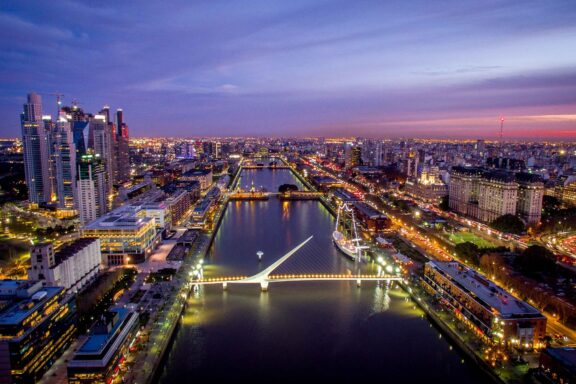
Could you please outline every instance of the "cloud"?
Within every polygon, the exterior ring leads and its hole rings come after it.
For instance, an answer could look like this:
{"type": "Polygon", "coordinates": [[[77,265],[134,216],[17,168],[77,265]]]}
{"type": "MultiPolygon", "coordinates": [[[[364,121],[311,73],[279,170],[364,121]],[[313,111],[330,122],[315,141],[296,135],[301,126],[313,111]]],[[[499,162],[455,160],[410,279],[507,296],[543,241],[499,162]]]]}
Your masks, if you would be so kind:
{"type": "MultiPolygon", "coordinates": [[[[470,0],[449,3],[422,1],[309,1],[271,2],[263,0],[232,1],[106,2],[54,0],[48,3],[25,0],[0,5],[1,38],[0,43],[0,98],[7,101],[0,106],[0,134],[15,135],[19,132],[18,116],[27,91],[64,92],[68,100],[76,98],[89,110],[96,110],[105,103],[124,107],[133,134],[174,134],[183,132],[266,133],[274,126],[277,133],[326,133],[327,129],[362,127],[359,133],[384,134],[397,132],[387,122],[418,120],[424,121],[498,115],[509,111],[521,116],[568,115],[576,94],[576,56],[567,48],[576,36],[576,7],[572,1],[541,2],[529,0],[519,4],[502,0],[490,0],[480,3],[470,0]]],[[[556,120],[545,124],[565,124],[556,120]]]]}

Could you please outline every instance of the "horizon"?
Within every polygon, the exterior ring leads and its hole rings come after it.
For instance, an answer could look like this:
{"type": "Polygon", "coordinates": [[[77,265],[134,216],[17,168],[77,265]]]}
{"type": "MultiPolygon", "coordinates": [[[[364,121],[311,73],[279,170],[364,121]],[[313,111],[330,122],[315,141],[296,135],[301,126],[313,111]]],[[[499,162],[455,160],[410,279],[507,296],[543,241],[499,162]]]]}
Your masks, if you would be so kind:
{"type": "Polygon", "coordinates": [[[371,0],[359,3],[298,1],[273,5],[261,0],[238,4],[231,2],[178,2],[168,5],[140,1],[139,5],[103,3],[96,5],[58,0],[48,3],[25,1],[0,6],[5,35],[0,41],[2,86],[0,90],[0,136],[19,136],[19,117],[27,92],[42,92],[45,113],[54,114],[56,106],[52,93],[62,92],[64,106],[76,101],[86,112],[95,113],[104,105],[123,108],[132,136],[211,136],[258,136],[262,137],[351,136],[387,138],[474,139],[498,139],[501,117],[505,117],[504,140],[570,140],[576,136],[576,51],[568,49],[576,38],[576,4],[569,1],[511,3],[501,0],[478,3],[471,1],[437,3],[392,1],[384,4],[371,0]]]}

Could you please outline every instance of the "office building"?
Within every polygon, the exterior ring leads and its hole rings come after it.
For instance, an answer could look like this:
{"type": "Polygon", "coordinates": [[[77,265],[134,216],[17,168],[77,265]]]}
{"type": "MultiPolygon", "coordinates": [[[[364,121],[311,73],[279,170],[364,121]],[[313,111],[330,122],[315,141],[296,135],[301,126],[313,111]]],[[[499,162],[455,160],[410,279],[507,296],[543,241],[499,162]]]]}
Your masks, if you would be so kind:
{"type": "Polygon", "coordinates": [[[74,356],[67,364],[68,384],[107,384],[113,382],[119,374],[119,366],[124,360],[137,334],[139,325],[138,313],[122,308],[118,308],[104,313],[102,316],[90,330],[90,335],[77,351],[74,356]]]}
{"type": "Polygon", "coordinates": [[[85,155],[78,161],[77,168],[77,180],[76,184],[78,201],[78,208],[81,225],[84,225],[104,215],[107,211],[108,203],[107,199],[108,193],[108,184],[106,178],[105,167],[99,156],[85,155]]]}
{"type": "Polygon", "coordinates": [[[28,271],[29,279],[41,281],[46,286],[55,286],[64,287],[68,292],[75,293],[89,285],[98,274],[102,260],[100,248],[100,242],[98,238],[80,238],[62,246],[55,251],[52,243],[43,243],[37,244],[31,247],[31,266],[28,271]]]}
{"type": "Polygon", "coordinates": [[[460,263],[455,261],[447,262],[431,261],[426,263],[422,280],[423,287],[430,293],[442,299],[442,303],[452,311],[462,321],[486,341],[490,340],[503,343],[506,345],[527,348],[539,347],[546,332],[546,317],[529,304],[518,299],[480,274],[460,263]]]}
{"type": "Polygon", "coordinates": [[[2,302],[0,309],[0,383],[36,383],[74,339],[76,332],[76,306],[74,297],[66,294],[66,290],[61,287],[43,287],[41,282],[37,282],[26,280],[0,280],[0,298],[2,302]]]}

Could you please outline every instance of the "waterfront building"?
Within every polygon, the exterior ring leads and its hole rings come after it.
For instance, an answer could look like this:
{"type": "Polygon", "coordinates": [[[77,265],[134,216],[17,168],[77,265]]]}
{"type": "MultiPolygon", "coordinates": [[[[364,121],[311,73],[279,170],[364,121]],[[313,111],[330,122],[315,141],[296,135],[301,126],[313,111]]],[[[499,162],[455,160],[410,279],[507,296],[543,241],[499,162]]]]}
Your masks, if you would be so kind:
{"type": "Polygon", "coordinates": [[[30,280],[36,280],[41,281],[46,286],[56,286],[63,287],[70,292],[74,293],[78,292],[91,283],[98,274],[102,260],[100,248],[100,240],[97,238],[81,238],[64,245],[55,251],[52,243],[42,243],[32,246],[30,253],[31,266],[28,270],[28,276],[30,280]]]}
{"type": "Polygon", "coordinates": [[[107,266],[131,263],[139,263],[145,261],[150,255],[152,250],[159,240],[159,233],[156,229],[156,222],[154,218],[146,217],[146,212],[138,206],[127,205],[114,210],[86,225],[82,230],[83,237],[96,237],[100,239],[103,264],[107,266]]]}
{"type": "Polygon", "coordinates": [[[35,93],[30,93],[27,98],[27,102],[23,107],[23,111],[21,115],[21,121],[24,167],[26,184],[28,188],[29,201],[35,204],[39,204],[49,202],[52,196],[52,185],[50,179],[50,170],[49,155],[50,137],[49,132],[46,128],[42,113],[42,101],[41,96],[35,93]]]}
{"type": "Polygon", "coordinates": [[[119,366],[123,363],[138,332],[139,323],[137,313],[123,308],[116,308],[103,314],[102,316],[90,330],[89,336],[75,353],[73,358],[67,363],[68,384],[107,384],[113,381],[119,373],[119,366]]]}
{"type": "Polygon", "coordinates": [[[563,347],[561,348],[546,348],[541,352],[539,360],[539,373],[547,379],[551,383],[567,384],[576,383],[576,348],[572,347],[563,347]]]}
{"type": "Polygon", "coordinates": [[[468,267],[456,261],[445,262],[431,261],[425,264],[424,273],[422,280],[423,287],[430,293],[442,299],[441,302],[451,309],[455,315],[485,340],[493,340],[507,345],[528,348],[539,347],[546,332],[546,318],[537,309],[513,296],[502,288],[468,267]]]}
{"type": "Polygon", "coordinates": [[[0,383],[15,383],[30,384],[38,382],[42,376],[74,339],[76,332],[76,315],[75,298],[67,294],[65,289],[61,287],[43,287],[41,282],[26,280],[0,280],[0,298],[2,302],[0,309],[0,383]]]}
{"type": "Polygon", "coordinates": [[[213,181],[213,175],[211,170],[191,170],[187,172],[183,173],[180,179],[184,181],[199,181],[201,190],[204,191],[208,189],[212,185],[213,181]]]}
{"type": "Polygon", "coordinates": [[[76,184],[78,200],[78,208],[80,219],[80,223],[84,225],[102,216],[107,212],[108,204],[107,200],[108,192],[108,184],[106,179],[105,166],[100,159],[99,156],[83,155],[77,165],[77,179],[76,184]]]}

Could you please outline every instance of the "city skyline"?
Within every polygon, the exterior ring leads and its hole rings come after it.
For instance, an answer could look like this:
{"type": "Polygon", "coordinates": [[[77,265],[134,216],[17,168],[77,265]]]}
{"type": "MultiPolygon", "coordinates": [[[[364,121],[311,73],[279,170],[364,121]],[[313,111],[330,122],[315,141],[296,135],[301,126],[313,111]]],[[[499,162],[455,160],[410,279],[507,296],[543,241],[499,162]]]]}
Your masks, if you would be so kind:
{"type": "MultiPolygon", "coordinates": [[[[257,1],[246,4],[198,2],[165,6],[150,4],[90,5],[57,1],[42,5],[26,2],[1,6],[0,15],[5,27],[0,49],[2,53],[0,106],[0,136],[19,136],[18,114],[28,92],[63,93],[65,106],[76,100],[83,109],[96,113],[105,103],[125,108],[133,136],[335,136],[461,138],[498,139],[501,115],[505,117],[504,139],[536,138],[571,139],[576,135],[576,55],[568,49],[576,34],[573,21],[576,7],[568,1],[530,2],[516,5],[497,0],[480,5],[470,2],[436,4],[392,2],[330,3],[293,2],[272,5],[257,1]]],[[[55,114],[50,105],[50,96],[44,96],[45,113],[55,114]]]]}

